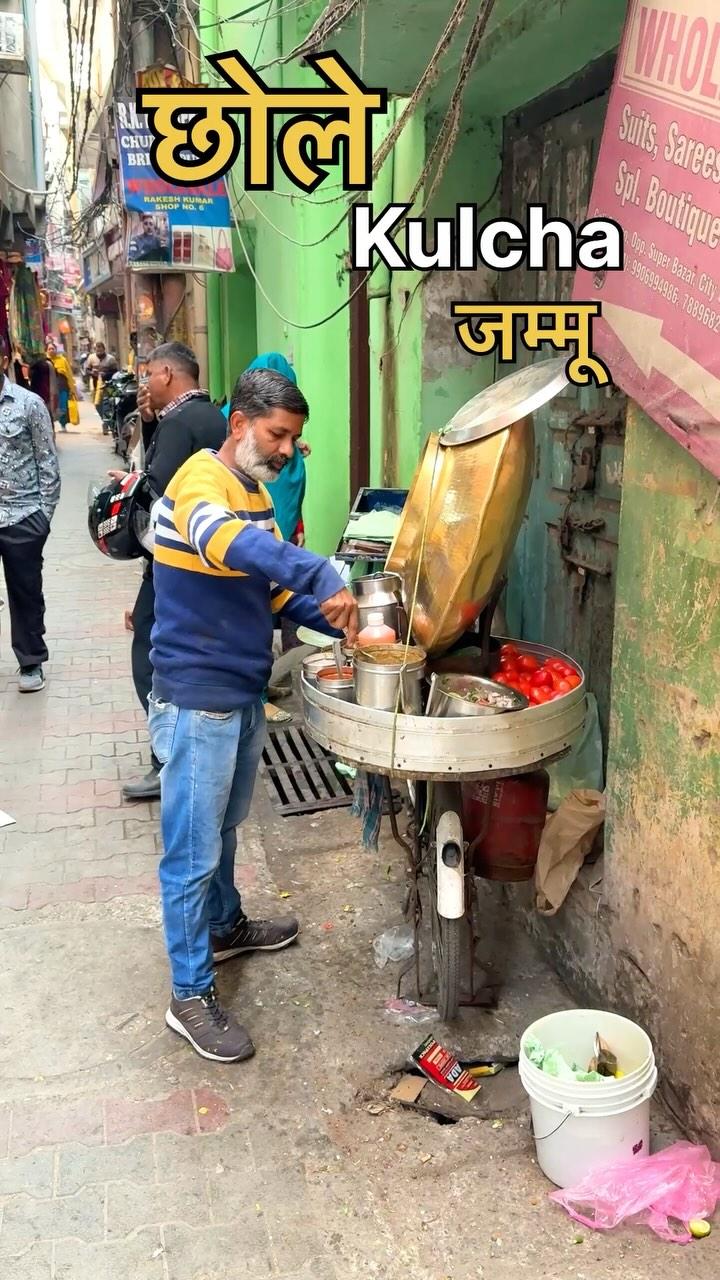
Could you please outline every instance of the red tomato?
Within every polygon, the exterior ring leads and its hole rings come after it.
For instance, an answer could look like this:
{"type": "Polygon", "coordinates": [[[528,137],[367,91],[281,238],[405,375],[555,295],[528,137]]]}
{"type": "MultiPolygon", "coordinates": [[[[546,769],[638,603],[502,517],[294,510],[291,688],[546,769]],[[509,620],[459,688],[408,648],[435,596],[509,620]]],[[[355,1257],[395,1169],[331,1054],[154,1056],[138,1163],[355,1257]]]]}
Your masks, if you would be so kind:
{"type": "Polygon", "coordinates": [[[536,705],[541,705],[551,700],[553,695],[550,689],[541,687],[531,687],[530,692],[530,701],[536,705]]]}
{"type": "Polygon", "coordinates": [[[528,654],[522,654],[518,660],[518,667],[525,672],[534,672],[540,669],[540,664],[538,660],[534,655],[528,654]]]}
{"type": "Polygon", "coordinates": [[[570,692],[572,687],[568,681],[564,679],[561,679],[556,683],[555,690],[557,693],[564,694],[570,692]]]}
{"type": "Polygon", "coordinates": [[[575,671],[571,671],[569,675],[567,676],[567,680],[570,685],[571,689],[579,687],[581,683],[581,678],[575,671]]]}
{"type": "Polygon", "coordinates": [[[531,674],[531,686],[537,688],[552,688],[553,684],[552,673],[545,669],[541,669],[531,674]]]}
{"type": "Polygon", "coordinates": [[[518,651],[515,645],[511,643],[507,643],[502,645],[500,651],[501,655],[508,655],[517,656],[518,651]]]}
{"type": "Polygon", "coordinates": [[[500,684],[504,686],[509,687],[510,682],[506,673],[500,672],[492,677],[495,683],[500,684]]]}
{"type": "Polygon", "coordinates": [[[546,661],[545,666],[548,670],[555,671],[559,669],[564,669],[565,664],[562,660],[550,657],[546,661]]]}

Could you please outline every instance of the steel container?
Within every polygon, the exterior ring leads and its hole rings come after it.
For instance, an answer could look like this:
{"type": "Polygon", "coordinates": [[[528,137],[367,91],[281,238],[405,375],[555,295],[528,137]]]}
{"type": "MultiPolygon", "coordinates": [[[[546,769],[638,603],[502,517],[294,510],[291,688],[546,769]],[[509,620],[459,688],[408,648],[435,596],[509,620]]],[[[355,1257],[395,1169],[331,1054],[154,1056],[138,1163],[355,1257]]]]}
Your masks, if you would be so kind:
{"type": "Polygon", "coordinates": [[[413,639],[432,656],[444,653],[475,623],[503,575],[523,519],[536,465],[532,413],[567,388],[564,358],[538,362],[503,379],[473,398],[453,417],[443,433],[430,435],[414,477],[387,561],[387,569],[402,579],[402,598],[408,612],[415,605],[410,623],[413,639]]]}
{"type": "Polygon", "coordinates": [[[405,714],[422,715],[422,681],[424,677],[426,657],[425,651],[399,644],[391,646],[371,646],[356,649],[354,659],[356,700],[358,705],[379,710],[392,711],[400,710],[405,714]]]}
{"type": "Polygon", "coordinates": [[[402,581],[397,574],[380,572],[375,574],[364,576],[351,581],[350,587],[357,601],[359,617],[359,631],[368,625],[369,613],[378,613],[382,615],[384,624],[392,628],[399,640],[407,639],[407,621],[401,598],[402,581]]]}
{"type": "MultiPolygon", "coordinates": [[[[304,658],[301,665],[303,675],[309,683],[317,684],[317,672],[323,668],[335,665],[332,650],[313,653],[304,658]]],[[[343,657],[345,665],[350,665],[352,661],[353,651],[343,647],[343,657]]]]}
{"type": "MultiPolygon", "coordinates": [[[[352,676],[343,676],[337,675],[318,680],[316,670],[313,684],[318,690],[340,700],[350,703],[355,703],[355,684],[352,676]]],[[[326,668],[333,664],[326,662],[322,665],[326,668]]]]}

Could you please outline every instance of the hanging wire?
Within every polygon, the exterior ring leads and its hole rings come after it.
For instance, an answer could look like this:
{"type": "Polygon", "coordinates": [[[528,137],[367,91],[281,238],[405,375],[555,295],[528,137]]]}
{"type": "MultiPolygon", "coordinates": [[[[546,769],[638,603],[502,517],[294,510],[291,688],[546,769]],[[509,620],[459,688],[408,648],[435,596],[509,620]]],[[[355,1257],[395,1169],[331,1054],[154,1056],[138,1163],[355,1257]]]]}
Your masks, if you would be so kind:
{"type": "MultiPolygon", "coordinates": [[[[420,215],[426,211],[444,174],[457,139],[467,81],[475,61],[495,0],[480,0],[480,5],[459,64],[457,80],[437,138],[407,201],[408,212],[423,189],[437,157],[437,168],[432,178],[428,194],[424,197],[420,215]],[[440,148],[440,139],[447,139],[447,144],[440,148]]],[[[346,307],[362,286],[371,276],[379,264],[379,258],[350,297],[323,320],[307,325],[292,321],[281,313],[264,289],[245,249],[235,207],[233,217],[246,261],[259,289],[269,306],[284,323],[299,330],[316,328],[334,318],[346,307]]],[[[347,217],[347,208],[336,223],[315,242],[299,242],[276,226],[251,199],[253,205],[276,231],[299,247],[314,247],[326,240],[340,227],[347,217]]],[[[445,52],[448,29],[448,22],[430,60],[429,66],[445,52]]],[[[235,201],[241,207],[244,196],[239,197],[234,184],[234,175],[231,175],[231,186],[235,201]]],[[[458,0],[452,17],[462,5],[466,5],[469,0],[458,0]]],[[[407,218],[407,212],[400,221],[396,229],[400,230],[407,218]]],[[[347,203],[351,207],[358,200],[354,198],[347,203]]],[[[421,285],[418,281],[415,292],[421,285]]]]}

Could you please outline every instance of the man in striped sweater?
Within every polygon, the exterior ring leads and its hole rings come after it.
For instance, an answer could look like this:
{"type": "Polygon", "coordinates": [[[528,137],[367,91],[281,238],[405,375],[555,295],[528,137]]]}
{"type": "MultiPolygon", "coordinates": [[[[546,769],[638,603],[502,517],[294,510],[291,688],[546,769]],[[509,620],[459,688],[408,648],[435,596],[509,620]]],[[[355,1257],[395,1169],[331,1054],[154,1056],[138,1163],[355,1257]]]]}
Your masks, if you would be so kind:
{"type": "Polygon", "coordinates": [[[151,658],[154,671],[149,720],[153,749],[161,764],[161,818],[164,852],[159,869],[165,932],[174,989],[165,1021],[205,1058],[223,1062],[240,1061],[255,1052],[248,1033],[219,1002],[214,985],[214,965],[249,950],[279,950],[296,940],[298,921],[249,921],[234,883],[236,828],[247,815],[266,730],[262,698],[272,665],[273,615],[280,614],[330,635],[357,634],[357,609],[353,598],[327,560],[282,540],[265,485],[277,475],[290,457],[309,413],[306,399],[291,381],[273,370],[250,370],[238,380],[231,401],[228,438],[218,451],[204,450],[191,457],[174,476],[160,505],[156,527],[154,573],[156,599],[151,658]]]}

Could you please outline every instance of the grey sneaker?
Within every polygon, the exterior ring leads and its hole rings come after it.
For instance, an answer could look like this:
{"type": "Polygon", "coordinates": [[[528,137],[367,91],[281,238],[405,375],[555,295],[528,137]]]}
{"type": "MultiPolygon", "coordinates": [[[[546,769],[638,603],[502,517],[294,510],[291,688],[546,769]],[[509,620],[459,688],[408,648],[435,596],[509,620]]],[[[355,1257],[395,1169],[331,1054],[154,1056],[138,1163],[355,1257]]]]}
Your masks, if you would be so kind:
{"type": "Polygon", "coordinates": [[[299,922],[294,916],[275,921],[253,920],[242,919],[236,926],[232,933],[221,938],[215,936],[211,938],[214,963],[221,963],[243,953],[254,951],[275,951],[287,947],[297,939],[299,932],[299,922]]]}
{"type": "Polygon", "coordinates": [[[177,1033],[187,1039],[198,1054],[208,1060],[229,1063],[241,1061],[252,1057],[255,1051],[254,1046],[245,1028],[241,1026],[232,1014],[223,1009],[218,1000],[216,991],[213,987],[203,995],[181,1000],[172,995],[170,1007],[166,1014],[166,1025],[177,1033]]]}
{"type": "Polygon", "coordinates": [[[22,693],[31,693],[41,691],[45,686],[45,680],[42,666],[39,665],[20,669],[19,690],[22,693]]]}

